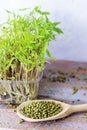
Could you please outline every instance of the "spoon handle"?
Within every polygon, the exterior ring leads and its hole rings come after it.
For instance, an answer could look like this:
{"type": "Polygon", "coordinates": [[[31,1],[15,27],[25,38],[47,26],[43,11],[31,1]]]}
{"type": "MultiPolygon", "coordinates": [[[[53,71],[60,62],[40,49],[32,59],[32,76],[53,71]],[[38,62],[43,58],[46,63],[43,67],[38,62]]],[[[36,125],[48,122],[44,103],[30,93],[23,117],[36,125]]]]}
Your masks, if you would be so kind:
{"type": "Polygon", "coordinates": [[[81,104],[79,105],[72,105],[72,106],[71,109],[72,107],[72,112],[76,112],[87,111],[87,104],[81,104]]]}

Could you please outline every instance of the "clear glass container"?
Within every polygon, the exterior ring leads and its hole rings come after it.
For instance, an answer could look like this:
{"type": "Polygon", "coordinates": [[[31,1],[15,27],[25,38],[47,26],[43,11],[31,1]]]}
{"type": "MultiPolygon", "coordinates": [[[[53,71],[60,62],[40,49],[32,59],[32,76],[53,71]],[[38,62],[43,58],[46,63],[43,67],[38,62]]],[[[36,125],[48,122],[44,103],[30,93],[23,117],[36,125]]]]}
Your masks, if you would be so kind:
{"type": "Polygon", "coordinates": [[[0,98],[1,98],[0,100],[2,100],[2,102],[9,102],[17,104],[19,104],[25,101],[37,99],[39,86],[39,81],[40,81],[42,77],[42,73],[41,76],[37,79],[33,79],[30,81],[18,81],[4,80],[0,80],[0,98]]]}

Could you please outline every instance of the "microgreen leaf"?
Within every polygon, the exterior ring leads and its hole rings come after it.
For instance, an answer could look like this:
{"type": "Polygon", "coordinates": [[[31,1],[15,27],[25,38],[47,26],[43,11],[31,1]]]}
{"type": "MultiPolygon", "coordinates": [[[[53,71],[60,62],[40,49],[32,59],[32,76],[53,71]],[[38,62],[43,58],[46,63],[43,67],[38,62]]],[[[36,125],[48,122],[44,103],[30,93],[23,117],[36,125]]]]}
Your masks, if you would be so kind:
{"type": "Polygon", "coordinates": [[[54,60],[56,59],[49,51],[47,48],[46,52],[47,56],[54,60]]]}
{"type": "Polygon", "coordinates": [[[58,33],[59,34],[60,34],[64,32],[59,28],[54,28],[54,31],[58,33]]]}

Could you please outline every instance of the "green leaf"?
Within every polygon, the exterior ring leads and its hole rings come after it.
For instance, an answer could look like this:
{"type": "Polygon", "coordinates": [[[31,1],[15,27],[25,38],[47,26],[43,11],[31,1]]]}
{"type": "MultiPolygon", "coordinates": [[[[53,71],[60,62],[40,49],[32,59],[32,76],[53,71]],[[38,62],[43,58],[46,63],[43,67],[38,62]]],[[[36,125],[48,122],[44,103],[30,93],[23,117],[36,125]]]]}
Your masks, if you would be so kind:
{"type": "Polygon", "coordinates": [[[58,33],[59,34],[63,33],[63,31],[59,28],[54,27],[54,31],[58,33]]]}
{"type": "Polygon", "coordinates": [[[22,8],[18,10],[23,11],[30,9],[28,8],[22,8]]]}
{"type": "Polygon", "coordinates": [[[44,12],[43,13],[37,5],[35,8],[35,11],[42,15],[49,15],[50,13],[46,11],[44,12]]]}
{"type": "Polygon", "coordinates": [[[56,26],[60,24],[62,22],[54,22],[52,23],[56,26]]]}
{"type": "Polygon", "coordinates": [[[5,11],[10,14],[12,14],[12,12],[6,9],[5,11]]]}
{"type": "Polygon", "coordinates": [[[54,60],[56,59],[49,51],[47,48],[46,52],[47,56],[54,60]]]}

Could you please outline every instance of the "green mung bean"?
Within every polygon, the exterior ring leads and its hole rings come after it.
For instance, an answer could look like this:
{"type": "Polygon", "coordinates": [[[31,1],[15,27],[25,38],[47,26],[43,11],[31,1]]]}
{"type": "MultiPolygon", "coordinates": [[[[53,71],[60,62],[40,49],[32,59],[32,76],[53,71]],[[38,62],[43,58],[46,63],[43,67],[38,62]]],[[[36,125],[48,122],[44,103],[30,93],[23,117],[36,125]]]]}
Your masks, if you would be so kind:
{"type": "Polygon", "coordinates": [[[27,117],[34,119],[42,119],[50,117],[55,115],[59,113],[63,110],[62,106],[58,103],[56,103],[52,101],[39,101],[35,102],[32,102],[27,105],[21,109],[21,113],[27,117]]]}

